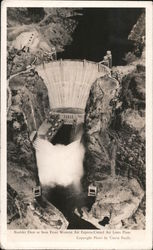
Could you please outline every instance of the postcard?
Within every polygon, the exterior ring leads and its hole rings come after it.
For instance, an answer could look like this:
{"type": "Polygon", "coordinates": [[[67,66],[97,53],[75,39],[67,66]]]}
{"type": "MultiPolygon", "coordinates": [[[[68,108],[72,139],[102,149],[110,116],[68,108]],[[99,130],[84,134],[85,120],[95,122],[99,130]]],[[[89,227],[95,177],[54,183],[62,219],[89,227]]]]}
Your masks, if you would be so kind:
{"type": "Polygon", "coordinates": [[[152,174],[152,103],[152,1],[146,1],[12,1],[6,0],[2,2],[1,22],[2,26],[1,67],[1,199],[0,243],[2,249],[90,249],[94,250],[107,249],[135,249],[148,250],[152,249],[152,174]]]}

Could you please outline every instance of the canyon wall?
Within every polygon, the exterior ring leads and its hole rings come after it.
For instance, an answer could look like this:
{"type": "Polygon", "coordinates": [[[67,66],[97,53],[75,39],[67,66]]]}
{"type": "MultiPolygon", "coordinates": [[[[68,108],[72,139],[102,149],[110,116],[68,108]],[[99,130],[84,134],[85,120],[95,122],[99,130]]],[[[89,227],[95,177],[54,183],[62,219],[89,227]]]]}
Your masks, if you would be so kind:
{"type": "Polygon", "coordinates": [[[8,204],[7,208],[8,212],[8,228],[33,228],[37,229],[42,228],[50,228],[54,229],[61,228],[59,229],[66,228],[68,224],[62,213],[58,210],[42,196],[40,199],[34,200],[35,196],[33,190],[36,186],[40,185],[39,180],[34,148],[30,140],[30,136],[33,131],[37,131],[39,127],[46,118],[50,110],[49,106],[48,93],[44,83],[37,73],[32,70],[30,71],[26,70],[26,68],[34,59],[30,53],[20,52],[20,55],[15,55],[15,60],[12,61],[9,54],[8,61],[8,74],[10,68],[13,75],[20,73],[12,78],[9,82],[9,93],[8,95],[10,100],[8,109],[7,122],[7,170],[8,192],[8,204]]]}
{"type": "Polygon", "coordinates": [[[145,70],[144,66],[137,64],[132,72],[123,77],[119,85],[117,82],[114,78],[106,77],[98,79],[92,86],[86,108],[86,112],[84,126],[85,130],[84,135],[84,141],[86,148],[85,167],[89,182],[103,178],[106,174],[111,176],[111,162],[114,156],[115,162],[116,174],[129,177],[135,177],[145,189],[145,70]],[[115,85],[116,83],[118,87],[116,89],[115,85]]]}

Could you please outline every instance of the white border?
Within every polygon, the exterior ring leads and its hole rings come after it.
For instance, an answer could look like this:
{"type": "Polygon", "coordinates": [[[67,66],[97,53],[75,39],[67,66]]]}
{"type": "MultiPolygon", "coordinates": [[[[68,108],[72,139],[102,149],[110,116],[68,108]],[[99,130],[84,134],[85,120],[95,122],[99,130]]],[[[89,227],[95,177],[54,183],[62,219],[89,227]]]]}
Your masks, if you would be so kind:
{"type": "Polygon", "coordinates": [[[151,1],[108,1],[55,1],[57,0],[53,1],[47,0],[49,1],[43,0],[45,1],[34,0],[30,1],[30,0],[25,1],[21,0],[3,0],[2,4],[2,8],[3,6],[8,7],[51,7],[87,7],[91,8],[98,7],[107,7],[111,8],[125,7],[129,8],[134,7],[138,8],[152,7],[152,5],[151,1]]]}
{"type": "Polygon", "coordinates": [[[103,248],[108,249],[151,249],[152,243],[152,199],[153,195],[152,182],[152,121],[152,111],[153,113],[152,104],[152,2],[140,1],[125,1],[121,2],[115,1],[66,1],[16,1],[8,0],[2,2],[2,14],[1,18],[2,34],[1,59],[1,133],[1,207],[1,240],[2,248],[9,249],[45,249],[83,249],[99,249],[103,248]],[[39,241],[33,238],[32,241],[25,241],[24,237],[22,242],[15,242],[12,234],[12,242],[7,240],[6,209],[6,182],[7,178],[6,171],[6,118],[6,56],[7,53],[6,48],[6,7],[110,7],[114,8],[123,7],[128,8],[126,7],[146,8],[146,57],[146,169],[147,167],[146,175],[147,205],[146,214],[147,212],[146,221],[146,231],[132,231],[133,236],[133,240],[127,242],[125,241],[117,242],[119,241],[105,241],[107,242],[95,241],[78,242],[62,241],[39,241]]]}

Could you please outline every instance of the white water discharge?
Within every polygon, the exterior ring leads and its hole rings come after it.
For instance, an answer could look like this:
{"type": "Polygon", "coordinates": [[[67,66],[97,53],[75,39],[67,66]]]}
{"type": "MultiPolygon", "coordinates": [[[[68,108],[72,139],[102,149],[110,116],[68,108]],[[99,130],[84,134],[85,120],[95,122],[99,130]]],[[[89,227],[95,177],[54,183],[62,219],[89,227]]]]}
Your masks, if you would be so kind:
{"type": "Polygon", "coordinates": [[[80,190],[80,180],[83,175],[83,163],[84,153],[85,151],[83,146],[80,142],[80,140],[77,140],[73,142],[68,145],[59,145],[61,144],[54,145],[52,144],[48,141],[44,139],[37,138],[35,142],[34,141],[34,146],[36,151],[36,155],[38,170],[38,172],[41,184],[53,187],[57,185],[60,185],[66,187],[70,185],[73,185],[77,192],[78,191],[80,190]]]}

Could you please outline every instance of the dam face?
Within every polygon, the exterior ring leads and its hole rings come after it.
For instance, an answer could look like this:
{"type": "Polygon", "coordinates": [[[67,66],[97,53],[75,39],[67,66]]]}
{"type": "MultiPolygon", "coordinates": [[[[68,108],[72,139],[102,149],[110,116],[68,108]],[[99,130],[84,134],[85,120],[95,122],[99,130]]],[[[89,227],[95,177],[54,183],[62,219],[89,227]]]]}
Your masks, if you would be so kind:
{"type": "MultiPolygon", "coordinates": [[[[63,122],[63,126],[56,137],[53,141],[55,144],[56,140],[59,144],[59,140],[58,138],[61,133],[64,136],[65,132],[69,138],[69,130],[71,130],[71,126],[83,124],[84,120],[84,112],[87,100],[90,90],[91,86],[95,81],[97,79],[107,74],[108,76],[110,73],[110,69],[104,65],[89,61],[83,60],[59,60],[57,61],[53,61],[49,63],[43,64],[36,67],[36,70],[41,78],[42,78],[48,90],[49,100],[51,113],[58,116],[63,122]]],[[[71,131],[71,140],[74,135],[74,131],[71,131]]],[[[67,145],[67,139],[65,138],[63,143],[67,145]]]]}

